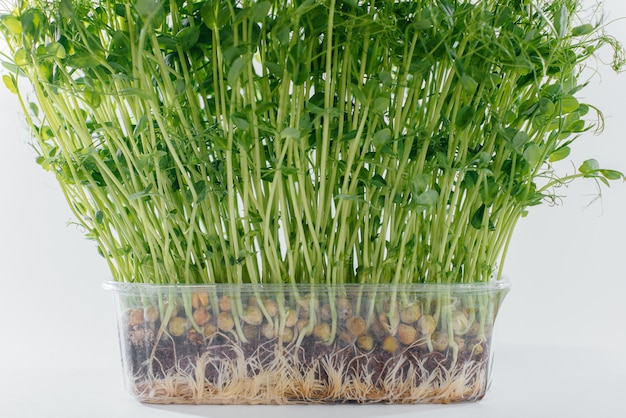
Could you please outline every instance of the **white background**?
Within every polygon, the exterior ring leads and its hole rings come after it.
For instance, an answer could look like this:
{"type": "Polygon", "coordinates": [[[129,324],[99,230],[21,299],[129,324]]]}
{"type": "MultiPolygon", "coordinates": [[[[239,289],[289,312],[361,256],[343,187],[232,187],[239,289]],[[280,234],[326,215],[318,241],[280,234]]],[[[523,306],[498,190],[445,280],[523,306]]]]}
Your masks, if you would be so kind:
{"type": "MultiPolygon", "coordinates": [[[[626,184],[619,182],[601,190],[601,198],[590,205],[599,191],[594,182],[582,182],[560,191],[565,197],[559,207],[537,206],[518,225],[504,270],[514,287],[501,309],[495,340],[495,364],[492,389],[484,400],[475,404],[440,406],[407,406],[209,407],[151,406],[139,404],[124,391],[111,295],[100,288],[108,276],[107,268],[93,246],[71,222],[71,217],[53,176],[38,167],[14,97],[0,87],[0,417],[114,417],[257,416],[341,417],[356,414],[365,417],[440,416],[453,417],[626,417],[626,273],[626,184]]],[[[618,77],[604,67],[580,96],[604,110],[607,125],[601,137],[587,133],[569,158],[576,167],[586,158],[596,157],[604,167],[626,171],[626,73],[618,77]]],[[[626,15],[626,1],[606,0],[609,19],[626,15]]],[[[626,43],[626,20],[611,23],[610,32],[626,43]]]]}

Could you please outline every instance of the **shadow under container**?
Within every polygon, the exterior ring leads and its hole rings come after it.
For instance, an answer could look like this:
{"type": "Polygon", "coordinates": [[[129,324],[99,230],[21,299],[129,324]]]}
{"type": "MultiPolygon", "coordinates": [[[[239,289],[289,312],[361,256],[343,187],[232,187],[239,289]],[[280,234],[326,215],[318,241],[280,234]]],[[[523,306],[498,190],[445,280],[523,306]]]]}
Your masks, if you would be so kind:
{"type": "Polygon", "coordinates": [[[123,368],[127,389],[141,402],[166,404],[248,404],[327,403],[446,403],[476,401],[484,396],[488,388],[493,354],[492,339],[493,326],[499,307],[510,286],[506,280],[469,284],[445,284],[253,285],[159,285],[106,282],[105,287],[115,293],[123,368]]]}

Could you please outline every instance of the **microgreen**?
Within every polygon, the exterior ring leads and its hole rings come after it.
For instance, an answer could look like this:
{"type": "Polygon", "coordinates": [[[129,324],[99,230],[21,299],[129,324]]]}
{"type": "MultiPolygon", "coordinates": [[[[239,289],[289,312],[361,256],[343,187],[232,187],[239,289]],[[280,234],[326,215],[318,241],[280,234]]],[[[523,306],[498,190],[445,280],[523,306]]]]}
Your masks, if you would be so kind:
{"type": "Polygon", "coordinates": [[[559,177],[551,163],[567,158],[577,138],[592,127],[585,116],[596,107],[579,102],[582,66],[603,45],[615,47],[615,70],[624,64],[623,50],[598,22],[579,21],[580,0],[269,1],[265,0],[19,0],[0,22],[10,53],[5,60],[4,84],[19,97],[37,145],[39,165],[55,173],[72,210],[108,262],[115,280],[152,283],[292,282],[297,283],[469,282],[489,280],[503,260],[517,220],[532,206],[548,199],[556,186],[581,177],[605,181],[621,179],[623,174],[602,168],[594,159],[586,160],[575,175],[559,177]],[[21,79],[27,79],[33,94],[26,94],[21,79]]]}

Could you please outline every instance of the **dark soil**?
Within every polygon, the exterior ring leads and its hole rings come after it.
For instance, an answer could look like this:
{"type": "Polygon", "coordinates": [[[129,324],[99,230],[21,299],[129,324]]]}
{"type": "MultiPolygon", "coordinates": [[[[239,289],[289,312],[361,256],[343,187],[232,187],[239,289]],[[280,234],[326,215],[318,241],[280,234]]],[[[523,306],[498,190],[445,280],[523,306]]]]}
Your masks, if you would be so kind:
{"type": "Polygon", "coordinates": [[[211,360],[206,366],[204,372],[207,384],[217,384],[222,363],[246,361],[249,376],[254,377],[260,369],[270,367],[278,355],[285,357],[304,375],[311,369],[315,369],[315,378],[324,385],[330,383],[327,368],[321,366],[324,360],[331,364],[343,366],[343,377],[348,378],[369,375],[377,390],[384,390],[385,380],[406,378],[412,371],[418,384],[433,373],[449,371],[454,367],[459,368],[469,361],[487,366],[489,355],[488,343],[481,343],[479,349],[470,349],[477,344],[471,337],[466,337],[465,344],[466,349],[459,352],[455,365],[452,350],[430,351],[426,344],[401,345],[393,354],[383,350],[381,341],[377,341],[373,349],[368,351],[361,350],[356,344],[347,343],[337,338],[330,346],[312,336],[305,337],[300,346],[279,344],[277,339],[267,340],[259,335],[245,343],[238,342],[234,334],[217,333],[209,337],[205,337],[192,329],[178,338],[159,331],[160,323],[156,323],[128,326],[124,349],[127,364],[137,383],[162,378],[182,371],[193,373],[198,358],[208,355],[211,360]]]}

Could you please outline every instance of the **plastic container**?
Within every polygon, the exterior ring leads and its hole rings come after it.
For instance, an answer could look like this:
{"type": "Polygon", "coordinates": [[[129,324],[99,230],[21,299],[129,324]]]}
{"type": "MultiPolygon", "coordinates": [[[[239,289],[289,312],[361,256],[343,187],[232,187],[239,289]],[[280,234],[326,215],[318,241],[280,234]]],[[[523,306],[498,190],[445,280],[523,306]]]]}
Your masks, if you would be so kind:
{"type": "Polygon", "coordinates": [[[139,401],[151,403],[203,404],[257,404],[369,402],[400,403],[443,403],[476,401],[484,396],[489,384],[492,355],[492,330],[499,307],[509,288],[508,282],[498,281],[478,284],[346,285],[146,285],[108,282],[104,287],[114,291],[117,308],[122,360],[127,388],[139,401]]]}

